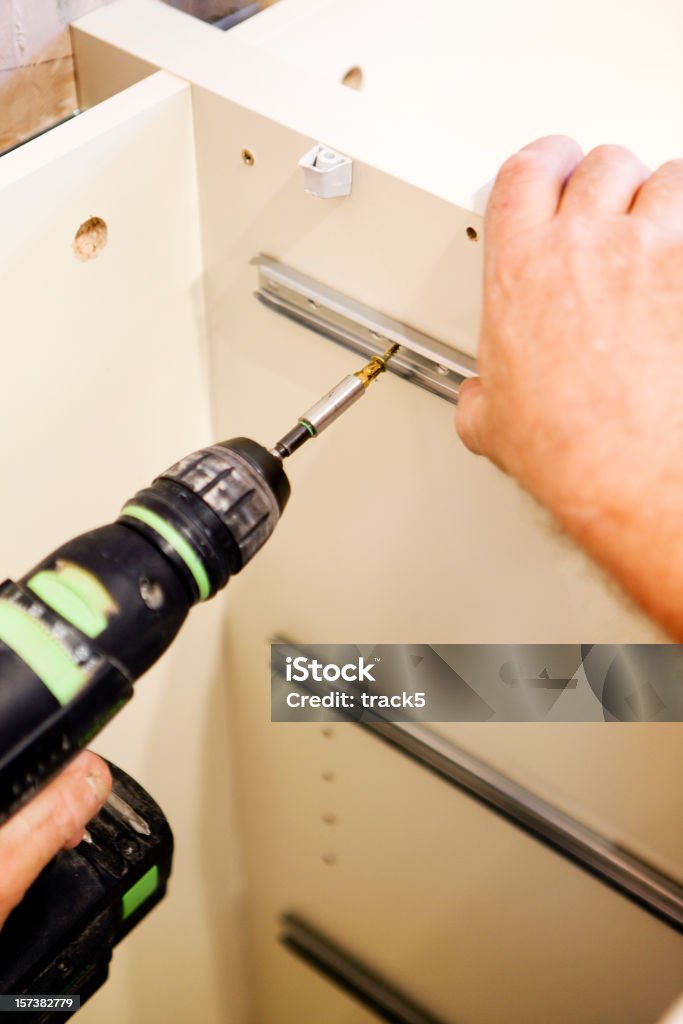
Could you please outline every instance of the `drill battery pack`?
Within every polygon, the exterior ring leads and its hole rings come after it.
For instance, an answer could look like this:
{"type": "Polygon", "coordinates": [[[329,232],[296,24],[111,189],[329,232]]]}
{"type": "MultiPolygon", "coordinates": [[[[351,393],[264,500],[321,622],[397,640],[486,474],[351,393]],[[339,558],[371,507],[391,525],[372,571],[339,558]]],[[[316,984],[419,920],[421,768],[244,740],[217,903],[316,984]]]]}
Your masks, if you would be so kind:
{"type": "Polygon", "coordinates": [[[116,766],[109,764],[113,779],[113,793],[97,816],[89,823],[84,840],[73,850],[60,852],[42,872],[0,931],[0,994],[24,999],[23,1008],[1,1014],[3,1023],[14,1020],[32,1024],[66,1020],[78,1008],[69,1009],[69,996],[79,996],[80,1006],[106,981],[114,947],[164,897],[172,865],[173,837],[166,818],[146,791],[116,766]],[[56,1009],[53,1001],[42,997],[65,997],[56,1009]]]}

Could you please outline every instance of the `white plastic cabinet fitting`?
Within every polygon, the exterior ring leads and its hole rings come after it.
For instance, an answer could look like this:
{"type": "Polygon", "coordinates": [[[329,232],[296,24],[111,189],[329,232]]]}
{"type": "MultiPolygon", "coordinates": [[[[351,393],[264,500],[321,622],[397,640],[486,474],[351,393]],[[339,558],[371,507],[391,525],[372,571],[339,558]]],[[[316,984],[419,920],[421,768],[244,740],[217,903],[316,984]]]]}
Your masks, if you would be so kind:
{"type": "Polygon", "coordinates": [[[320,198],[332,198],[350,195],[352,186],[352,160],[322,144],[317,144],[300,159],[299,166],[303,168],[304,178],[304,187],[307,192],[320,198]]]}

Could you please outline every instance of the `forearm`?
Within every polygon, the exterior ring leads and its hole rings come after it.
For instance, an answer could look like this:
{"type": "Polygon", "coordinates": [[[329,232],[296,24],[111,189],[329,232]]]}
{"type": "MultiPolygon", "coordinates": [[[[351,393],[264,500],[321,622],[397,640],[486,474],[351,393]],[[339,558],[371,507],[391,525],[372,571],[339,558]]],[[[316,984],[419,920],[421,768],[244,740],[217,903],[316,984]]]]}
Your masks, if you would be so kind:
{"type": "Polygon", "coordinates": [[[619,495],[581,512],[575,508],[568,510],[557,508],[553,510],[561,525],[595,561],[610,574],[646,613],[654,619],[678,642],[683,642],[683,509],[674,502],[655,500],[644,491],[640,503],[622,502],[619,495]]]}

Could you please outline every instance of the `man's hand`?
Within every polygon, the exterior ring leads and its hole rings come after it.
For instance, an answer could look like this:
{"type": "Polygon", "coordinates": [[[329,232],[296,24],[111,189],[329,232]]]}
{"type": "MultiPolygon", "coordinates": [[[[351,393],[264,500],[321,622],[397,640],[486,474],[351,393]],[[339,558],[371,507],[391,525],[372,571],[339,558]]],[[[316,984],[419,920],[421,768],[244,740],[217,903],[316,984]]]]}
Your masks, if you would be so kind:
{"type": "Polygon", "coordinates": [[[92,753],[84,752],[72,761],[59,776],[0,828],[0,929],[13,908],[20,902],[28,888],[41,871],[59,850],[73,848],[80,842],[85,826],[103,805],[111,789],[112,781],[107,765],[92,753]]]}
{"type": "Polygon", "coordinates": [[[464,385],[457,413],[457,429],[464,443],[474,452],[488,456],[550,508],[564,528],[634,596],[647,611],[679,639],[683,641],[683,161],[671,161],[652,173],[629,151],[613,146],[598,147],[584,158],[576,143],[564,137],[549,137],[527,146],[503,165],[489,200],[485,229],[484,310],[478,360],[481,378],[464,385]]]}

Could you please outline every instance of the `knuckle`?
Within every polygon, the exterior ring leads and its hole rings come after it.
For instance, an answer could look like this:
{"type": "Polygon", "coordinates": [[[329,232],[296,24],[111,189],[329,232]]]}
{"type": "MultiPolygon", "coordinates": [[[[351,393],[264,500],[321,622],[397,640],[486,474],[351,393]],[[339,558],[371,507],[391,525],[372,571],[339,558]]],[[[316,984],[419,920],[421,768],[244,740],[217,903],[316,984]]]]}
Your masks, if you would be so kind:
{"type": "Polygon", "coordinates": [[[663,179],[669,181],[683,181],[683,158],[672,159],[664,163],[658,168],[653,177],[654,180],[663,179]]]}
{"type": "Polygon", "coordinates": [[[513,154],[500,167],[496,180],[498,184],[517,183],[537,176],[541,171],[544,165],[543,154],[532,149],[525,149],[513,154]]]}
{"type": "Polygon", "coordinates": [[[537,154],[557,156],[570,151],[574,154],[581,151],[575,139],[568,135],[564,134],[553,134],[544,136],[535,140],[522,148],[522,152],[532,152],[537,154]]]}
{"type": "Polygon", "coordinates": [[[590,151],[586,157],[584,162],[600,167],[612,167],[631,163],[637,160],[634,154],[626,147],[616,144],[601,144],[590,151]]]}
{"type": "Polygon", "coordinates": [[[499,171],[497,180],[506,180],[510,179],[514,182],[544,175],[557,166],[564,163],[568,154],[577,159],[580,158],[580,150],[577,144],[571,137],[564,135],[545,136],[533,142],[514,153],[503,163],[499,171]]]}

